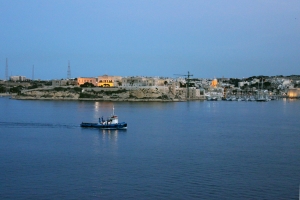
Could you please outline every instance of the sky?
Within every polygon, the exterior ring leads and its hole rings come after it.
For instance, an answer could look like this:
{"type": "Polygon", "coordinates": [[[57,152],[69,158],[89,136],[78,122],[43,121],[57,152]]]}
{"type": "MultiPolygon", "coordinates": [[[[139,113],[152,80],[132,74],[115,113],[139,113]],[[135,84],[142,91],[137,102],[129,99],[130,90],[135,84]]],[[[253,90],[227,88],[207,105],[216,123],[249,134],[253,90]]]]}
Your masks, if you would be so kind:
{"type": "Polygon", "coordinates": [[[270,76],[300,74],[300,0],[294,0],[157,0],[19,0],[0,0],[0,64],[0,79],[5,79],[6,57],[8,61],[8,75],[21,75],[32,79],[32,70],[34,65],[34,78],[46,80],[67,78],[68,62],[70,60],[71,77],[94,77],[103,75],[126,76],[150,76],[177,77],[173,74],[185,74],[189,72],[196,78],[212,78],[216,77],[239,78],[262,75],[270,76]]]}

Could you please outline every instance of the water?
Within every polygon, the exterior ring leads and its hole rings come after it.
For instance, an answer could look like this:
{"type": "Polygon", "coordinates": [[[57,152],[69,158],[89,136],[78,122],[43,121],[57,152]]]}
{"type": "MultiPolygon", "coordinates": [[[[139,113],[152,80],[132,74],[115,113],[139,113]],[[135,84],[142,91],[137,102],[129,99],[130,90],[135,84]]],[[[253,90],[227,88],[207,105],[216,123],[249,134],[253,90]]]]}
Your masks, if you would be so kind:
{"type": "Polygon", "coordinates": [[[46,101],[23,101],[0,98],[0,199],[298,199],[300,178],[300,100],[282,100],[263,103],[253,102],[186,102],[168,103],[116,102],[46,101]],[[95,129],[87,129],[79,127],[80,122],[96,122],[100,116],[106,117],[111,114],[113,105],[120,121],[128,122],[128,131],[107,131],[95,129]]]}

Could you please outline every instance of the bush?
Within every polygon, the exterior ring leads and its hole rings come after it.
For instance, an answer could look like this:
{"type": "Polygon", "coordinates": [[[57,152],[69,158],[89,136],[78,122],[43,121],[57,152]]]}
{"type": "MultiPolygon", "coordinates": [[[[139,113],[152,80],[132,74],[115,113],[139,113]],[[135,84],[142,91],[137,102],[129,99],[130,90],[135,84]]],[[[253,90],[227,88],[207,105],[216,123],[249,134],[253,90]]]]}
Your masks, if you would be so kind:
{"type": "Polygon", "coordinates": [[[6,92],[6,88],[2,86],[0,86],[0,93],[5,93],[6,92]]]}
{"type": "Polygon", "coordinates": [[[91,83],[86,82],[86,83],[80,85],[80,87],[96,87],[91,83]]]}
{"type": "Polygon", "coordinates": [[[21,86],[17,86],[10,88],[10,92],[13,93],[18,93],[18,94],[22,92],[20,91],[24,88],[21,86]]]}
{"type": "Polygon", "coordinates": [[[75,87],[72,89],[76,92],[81,92],[82,90],[83,89],[79,87],[75,87]]]}
{"type": "Polygon", "coordinates": [[[122,89],[123,90],[110,91],[106,91],[102,90],[100,91],[106,95],[109,95],[123,93],[128,91],[126,89],[122,89]]]}
{"type": "Polygon", "coordinates": [[[97,95],[90,94],[86,93],[80,93],[79,98],[97,98],[97,95]]]}
{"type": "Polygon", "coordinates": [[[33,89],[38,88],[38,85],[36,84],[34,84],[30,86],[29,85],[28,89],[33,89]]]}
{"type": "Polygon", "coordinates": [[[52,90],[57,91],[65,91],[66,89],[62,87],[56,87],[52,90]]]}

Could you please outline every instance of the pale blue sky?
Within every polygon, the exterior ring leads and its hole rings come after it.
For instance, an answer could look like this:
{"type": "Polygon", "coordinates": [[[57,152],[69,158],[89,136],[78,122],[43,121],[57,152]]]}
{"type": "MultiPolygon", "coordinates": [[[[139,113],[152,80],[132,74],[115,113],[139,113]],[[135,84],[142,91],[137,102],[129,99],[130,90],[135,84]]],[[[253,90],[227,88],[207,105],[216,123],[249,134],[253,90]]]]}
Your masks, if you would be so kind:
{"type": "Polygon", "coordinates": [[[137,0],[133,1],[125,0],[94,0],[66,0],[0,0],[0,62],[2,66],[0,72],[0,80],[5,78],[5,59],[8,57],[9,75],[24,75],[31,78],[32,74],[32,65],[35,65],[35,78],[47,79],[66,78],[67,74],[68,60],[70,60],[72,77],[88,76],[96,76],[104,74],[126,76],[161,76],[174,77],[173,74],[186,74],[188,70],[196,77],[202,78],[225,77],[247,77],[255,75],[283,75],[300,74],[300,0],[294,0],[156,0],[137,0]]]}

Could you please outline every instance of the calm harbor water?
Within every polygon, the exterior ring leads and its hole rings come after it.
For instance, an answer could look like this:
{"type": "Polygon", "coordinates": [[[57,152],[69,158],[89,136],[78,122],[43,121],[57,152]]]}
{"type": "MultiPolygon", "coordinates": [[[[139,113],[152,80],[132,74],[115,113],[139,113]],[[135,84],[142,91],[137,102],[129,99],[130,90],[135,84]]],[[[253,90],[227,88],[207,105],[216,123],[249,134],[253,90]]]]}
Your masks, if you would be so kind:
{"type": "Polygon", "coordinates": [[[43,101],[23,101],[0,97],[0,176],[0,199],[295,199],[299,199],[300,167],[300,100],[281,100],[262,103],[254,102],[228,102],[224,101],[212,102],[181,102],[173,103],[117,102],[43,101]],[[93,129],[87,129],[79,127],[80,122],[96,122],[100,116],[106,117],[111,114],[113,105],[120,122],[124,121],[128,123],[128,131],[112,131],[93,129]]]}

